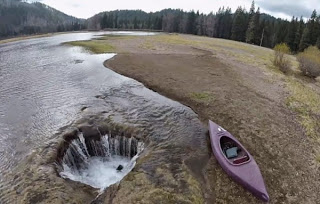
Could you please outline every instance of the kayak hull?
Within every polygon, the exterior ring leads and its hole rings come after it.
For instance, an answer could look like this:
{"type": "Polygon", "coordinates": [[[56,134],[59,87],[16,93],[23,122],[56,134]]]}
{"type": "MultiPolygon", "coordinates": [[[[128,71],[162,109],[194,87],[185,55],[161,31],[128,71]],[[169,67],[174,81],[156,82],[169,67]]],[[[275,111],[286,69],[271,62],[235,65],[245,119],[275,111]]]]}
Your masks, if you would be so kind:
{"type": "Polygon", "coordinates": [[[257,164],[250,153],[246,150],[240,142],[227,131],[218,125],[211,121],[209,121],[209,130],[212,149],[215,156],[224,171],[235,181],[241,185],[250,192],[258,198],[268,203],[269,198],[263,178],[259,168],[257,164]],[[223,140],[228,140],[232,141],[236,143],[239,149],[243,150],[246,159],[238,163],[234,160],[228,159],[223,151],[221,141],[223,140]]]}

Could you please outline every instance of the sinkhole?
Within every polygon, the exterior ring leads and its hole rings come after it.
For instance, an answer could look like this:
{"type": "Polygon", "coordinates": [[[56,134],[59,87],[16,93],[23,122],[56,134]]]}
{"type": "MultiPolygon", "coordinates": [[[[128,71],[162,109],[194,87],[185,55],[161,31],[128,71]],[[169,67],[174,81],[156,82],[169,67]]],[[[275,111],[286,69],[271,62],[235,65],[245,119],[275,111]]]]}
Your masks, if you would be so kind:
{"type": "Polygon", "coordinates": [[[144,148],[144,143],[135,137],[122,134],[119,135],[110,133],[101,135],[100,131],[98,136],[92,137],[87,137],[83,132],[79,131],[73,139],[66,141],[63,147],[62,154],[58,162],[58,173],[62,178],[69,179],[83,183],[102,190],[118,182],[128,174],[134,167],[137,159],[144,148]]]}

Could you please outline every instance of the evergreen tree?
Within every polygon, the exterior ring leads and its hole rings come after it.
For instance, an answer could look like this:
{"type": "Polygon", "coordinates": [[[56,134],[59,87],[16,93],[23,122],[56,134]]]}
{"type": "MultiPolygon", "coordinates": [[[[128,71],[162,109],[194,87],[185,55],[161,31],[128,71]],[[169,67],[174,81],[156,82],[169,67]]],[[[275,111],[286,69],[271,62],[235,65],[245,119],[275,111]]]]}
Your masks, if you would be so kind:
{"type": "Polygon", "coordinates": [[[257,44],[257,42],[259,38],[258,30],[259,26],[260,16],[260,8],[258,8],[257,12],[254,14],[250,21],[248,29],[246,35],[246,42],[249,43],[257,44]]]}
{"type": "Polygon", "coordinates": [[[136,16],[135,15],[133,22],[133,29],[138,29],[138,21],[136,16]]]}
{"type": "Polygon", "coordinates": [[[302,35],[299,47],[299,51],[301,52],[305,50],[305,49],[311,45],[310,32],[309,27],[306,27],[304,30],[303,35],[302,35]]]}
{"type": "Polygon", "coordinates": [[[316,45],[315,44],[317,40],[318,30],[319,29],[317,23],[318,25],[317,20],[317,14],[316,10],[314,10],[308,23],[308,25],[310,33],[310,42],[312,45],[316,45]]]}
{"type": "Polygon", "coordinates": [[[188,13],[187,24],[186,32],[189,34],[196,34],[196,15],[194,11],[192,9],[192,11],[188,13]]]}
{"type": "Polygon", "coordinates": [[[301,16],[297,29],[295,35],[294,45],[292,51],[296,52],[300,49],[299,48],[300,43],[304,28],[304,22],[302,16],[301,16]]]}
{"type": "Polygon", "coordinates": [[[100,25],[102,29],[107,28],[108,24],[108,17],[106,13],[105,12],[101,20],[100,25]]]}
{"type": "Polygon", "coordinates": [[[252,33],[251,33],[252,31],[250,27],[250,25],[255,13],[255,4],[254,0],[253,0],[251,6],[249,13],[249,16],[246,34],[246,41],[248,44],[248,39],[251,37],[252,33]]]}
{"type": "Polygon", "coordinates": [[[255,1],[253,0],[251,6],[249,13],[249,22],[251,20],[255,13],[255,1]]]}
{"type": "Polygon", "coordinates": [[[297,29],[297,19],[296,21],[295,17],[292,17],[291,23],[290,24],[288,28],[288,31],[285,41],[290,48],[291,51],[296,51],[295,48],[295,40],[297,29]]]}
{"type": "Polygon", "coordinates": [[[222,20],[222,33],[221,37],[225,39],[230,39],[231,35],[232,23],[232,13],[231,8],[227,8],[223,15],[222,20]]]}
{"type": "Polygon", "coordinates": [[[245,41],[246,29],[246,25],[247,23],[245,11],[242,7],[238,7],[234,15],[232,26],[231,37],[232,40],[241,41],[245,41]]]}

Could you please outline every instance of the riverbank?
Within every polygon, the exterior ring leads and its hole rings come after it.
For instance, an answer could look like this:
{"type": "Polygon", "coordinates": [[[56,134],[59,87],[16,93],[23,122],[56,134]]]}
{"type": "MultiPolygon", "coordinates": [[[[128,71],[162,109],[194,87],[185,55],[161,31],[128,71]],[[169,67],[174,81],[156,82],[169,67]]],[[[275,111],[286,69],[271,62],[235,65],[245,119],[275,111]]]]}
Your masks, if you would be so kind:
{"type": "MultiPolygon", "coordinates": [[[[320,199],[318,194],[320,186],[319,175],[320,152],[319,147],[320,133],[319,129],[320,113],[320,83],[300,76],[295,58],[290,56],[293,73],[285,76],[272,65],[272,50],[237,42],[189,35],[172,35],[162,34],[155,36],[148,36],[128,38],[104,37],[100,42],[119,54],[105,63],[105,66],[123,75],[136,79],[151,89],[190,107],[197,113],[205,125],[209,118],[227,129],[241,141],[253,155],[259,165],[265,180],[272,203],[315,203],[320,199]]],[[[200,179],[192,182],[201,187],[202,195],[207,202],[226,203],[230,202],[247,203],[257,203],[258,201],[227,177],[211,154],[209,160],[203,160],[201,168],[194,166],[196,172],[203,175],[204,181],[200,179]]],[[[119,188],[114,200],[125,203],[127,198],[120,197],[121,192],[126,192],[124,188],[119,188]]],[[[130,194],[131,199],[135,198],[135,193],[142,190],[133,188],[130,194]]],[[[145,194],[150,195],[154,189],[142,188],[145,194]]],[[[148,196],[143,200],[148,203],[148,196]]],[[[87,49],[94,51],[91,47],[87,49]]],[[[207,149],[202,151],[206,153],[207,149]]]]}
{"type": "Polygon", "coordinates": [[[5,39],[0,39],[0,45],[3,44],[11,42],[14,42],[24,40],[37,38],[48,37],[55,35],[55,33],[50,33],[46,34],[41,34],[31,35],[21,36],[13,37],[5,39]]]}
{"type": "Polygon", "coordinates": [[[41,34],[25,35],[21,35],[13,37],[6,38],[2,39],[0,39],[0,45],[3,44],[13,42],[24,40],[31,39],[46,37],[50,37],[55,35],[71,33],[76,33],[87,32],[89,31],[72,31],[68,32],[61,32],[49,33],[41,34]]]}

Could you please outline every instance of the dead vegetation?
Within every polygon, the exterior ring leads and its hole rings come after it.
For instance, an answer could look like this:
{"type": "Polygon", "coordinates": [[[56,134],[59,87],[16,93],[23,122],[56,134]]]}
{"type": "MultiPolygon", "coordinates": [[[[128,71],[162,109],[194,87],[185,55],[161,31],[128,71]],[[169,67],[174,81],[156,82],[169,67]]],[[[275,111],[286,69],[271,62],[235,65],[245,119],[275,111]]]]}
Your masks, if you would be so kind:
{"type": "Polygon", "coordinates": [[[300,64],[299,67],[303,75],[313,78],[319,77],[320,75],[320,50],[316,47],[312,46],[308,48],[304,51],[305,52],[299,53],[297,58],[300,64]]]}
{"type": "Polygon", "coordinates": [[[290,62],[287,56],[290,52],[290,49],[287,44],[283,43],[279,44],[277,44],[274,48],[274,59],[273,64],[279,68],[283,73],[287,73],[289,71],[290,67],[290,62]]]}

